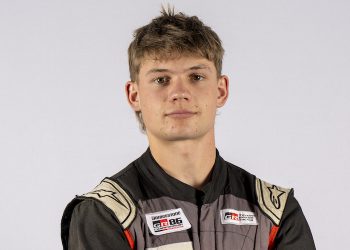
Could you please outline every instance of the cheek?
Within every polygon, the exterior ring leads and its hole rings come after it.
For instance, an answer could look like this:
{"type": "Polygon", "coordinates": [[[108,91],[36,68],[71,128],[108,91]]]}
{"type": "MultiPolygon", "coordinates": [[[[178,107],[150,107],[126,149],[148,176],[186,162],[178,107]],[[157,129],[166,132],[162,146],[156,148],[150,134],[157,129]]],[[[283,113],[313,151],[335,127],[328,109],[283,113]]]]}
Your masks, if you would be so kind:
{"type": "Polygon", "coordinates": [[[160,110],[163,105],[164,107],[162,100],[157,95],[151,94],[152,95],[147,95],[143,96],[142,100],[141,101],[141,109],[146,109],[156,111],[156,110],[160,110]]]}
{"type": "Polygon", "coordinates": [[[139,94],[141,109],[143,109],[148,108],[152,103],[151,99],[152,100],[153,99],[152,94],[151,92],[147,91],[147,89],[141,88],[140,87],[139,94]]]}
{"type": "Polygon", "coordinates": [[[140,106],[142,114],[144,118],[145,122],[149,122],[162,116],[162,107],[164,106],[158,95],[156,93],[152,92],[153,93],[142,93],[140,100],[140,106]]]}
{"type": "Polygon", "coordinates": [[[213,90],[211,91],[206,92],[205,96],[203,96],[203,108],[205,109],[205,113],[206,113],[208,118],[210,117],[214,117],[216,116],[217,106],[217,96],[215,91],[213,90]]]}
{"type": "Polygon", "coordinates": [[[158,103],[162,101],[165,98],[166,94],[165,90],[160,89],[152,87],[153,86],[143,86],[139,91],[140,99],[143,100],[144,103],[148,103],[148,105],[152,105],[152,103],[158,103]]]}
{"type": "Polygon", "coordinates": [[[210,90],[212,91],[208,91],[204,93],[202,99],[205,103],[208,108],[215,107],[216,107],[217,98],[217,94],[215,90],[210,90]]]}

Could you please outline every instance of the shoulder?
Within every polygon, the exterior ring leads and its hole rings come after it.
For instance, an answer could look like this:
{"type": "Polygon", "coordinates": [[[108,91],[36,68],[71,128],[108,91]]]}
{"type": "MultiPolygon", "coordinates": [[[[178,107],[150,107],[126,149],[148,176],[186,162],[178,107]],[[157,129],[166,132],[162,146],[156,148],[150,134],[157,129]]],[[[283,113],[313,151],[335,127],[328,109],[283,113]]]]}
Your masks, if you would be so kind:
{"type": "Polygon", "coordinates": [[[90,192],[89,192],[77,198],[80,199],[87,199],[85,198],[93,199],[99,202],[105,206],[115,217],[122,226],[123,228],[127,228],[132,222],[136,215],[136,206],[133,200],[127,192],[116,181],[106,178],[90,192]]]}
{"type": "Polygon", "coordinates": [[[69,224],[73,211],[78,204],[82,207],[90,206],[97,203],[102,206],[125,228],[130,225],[136,214],[136,204],[130,192],[128,185],[124,185],[124,183],[128,183],[129,180],[134,179],[138,179],[136,175],[138,174],[135,164],[133,162],[111,177],[104,178],[98,185],[89,192],[82,195],[77,195],[65,208],[62,219],[62,224],[69,224]],[[82,202],[87,200],[93,201],[95,202],[82,202]]]}
{"type": "Polygon", "coordinates": [[[61,230],[63,249],[114,249],[113,246],[118,246],[118,249],[130,249],[133,245],[133,241],[128,238],[128,229],[124,228],[125,223],[121,224],[120,221],[119,213],[115,214],[110,206],[105,205],[99,198],[86,197],[86,198],[79,197],[73,200],[79,202],[75,204],[69,212],[70,220],[67,221],[65,230],[61,230]],[[105,242],[109,242],[108,246],[105,242]]]}
{"type": "Polygon", "coordinates": [[[285,209],[287,205],[287,201],[293,196],[293,189],[286,188],[271,184],[258,178],[255,178],[255,182],[256,198],[260,209],[272,220],[274,224],[278,226],[282,219],[285,209]]]}
{"type": "Polygon", "coordinates": [[[117,182],[107,178],[106,178],[91,191],[85,194],[76,197],[67,205],[64,211],[61,222],[61,236],[63,245],[67,247],[68,242],[70,227],[73,216],[77,220],[87,222],[87,219],[94,222],[104,220],[117,224],[123,229],[128,228],[136,216],[136,206],[133,200],[128,194],[117,182]],[[93,217],[99,219],[92,220],[93,217]]]}
{"type": "Polygon", "coordinates": [[[256,206],[259,211],[270,220],[273,226],[270,232],[270,243],[275,245],[276,249],[315,249],[315,245],[313,239],[312,234],[306,219],[298,202],[294,196],[294,190],[291,188],[287,188],[274,184],[272,184],[259,178],[245,170],[227,162],[229,177],[229,191],[244,198],[256,206]]]}
{"type": "Polygon", "coordinates": [[[281,221],[282,216],[285,211],[286,206],[288,206],[289,200],[294,198],[293,195],[293,189],[287,188],[282,187],[265,181],[259,178],[245,170],[228,162],[226,162],[228,166],[230,186],[238,196],[243,197],[250,201],[252,203],[256,204],[259,208],[275,225],[279,225],[281,221]]]}

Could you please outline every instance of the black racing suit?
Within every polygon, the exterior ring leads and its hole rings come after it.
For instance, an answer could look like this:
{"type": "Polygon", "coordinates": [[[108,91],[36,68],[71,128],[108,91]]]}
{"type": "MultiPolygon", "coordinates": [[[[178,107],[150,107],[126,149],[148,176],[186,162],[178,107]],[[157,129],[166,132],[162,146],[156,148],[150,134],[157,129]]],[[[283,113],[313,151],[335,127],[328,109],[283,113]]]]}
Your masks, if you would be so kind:
{"type": "Polygon", "coordinates": [[[81,196],[76,197],[66,208],[62,220],[62,230],[61,234],[64,249],[96,249],[100,250],[109,249],[127,250],[134,249],[164,250],[168,249],[223,250],[229,249],[252,250],[276,249],[311,250],[315,248],[311,232],[297,200],[293,197],[293,189],[286,189],[270,184],[259,179],[242,169],[222,159],[217,151],[216,158],[209,182],[200,191],[168,175],[156,162],[148,149],[143,155],[114,176],[105,179],[93,191],[81,196]]]}

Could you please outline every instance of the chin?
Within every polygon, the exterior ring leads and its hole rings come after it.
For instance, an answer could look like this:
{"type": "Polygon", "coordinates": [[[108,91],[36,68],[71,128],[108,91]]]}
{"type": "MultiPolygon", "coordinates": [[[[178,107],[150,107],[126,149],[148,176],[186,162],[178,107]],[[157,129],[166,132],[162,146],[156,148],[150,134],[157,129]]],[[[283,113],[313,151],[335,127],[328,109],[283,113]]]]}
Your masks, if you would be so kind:
{"type": "Polygon", "coordinates": [[[163,134],[163,138],[166,140],[171,141],[179,141],[195,139],[199,137],[200,136],[198,132],[199,131],[187,131],[181,130],[183,131],[171,131],[167,133],[163,134]]]}

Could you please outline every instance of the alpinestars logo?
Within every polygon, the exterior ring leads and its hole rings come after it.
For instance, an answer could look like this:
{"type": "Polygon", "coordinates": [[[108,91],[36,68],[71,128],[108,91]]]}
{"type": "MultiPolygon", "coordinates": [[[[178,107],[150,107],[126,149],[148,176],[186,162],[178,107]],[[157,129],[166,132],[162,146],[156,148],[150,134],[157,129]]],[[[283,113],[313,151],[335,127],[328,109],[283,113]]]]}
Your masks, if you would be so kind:
{"type": "Polygon", "coordinates": [[[254,212],[248,211],[239,211],[232,209],[224,209],[220,211],[221,217],[221,223],[224,224],[246,225],[258,225],[257,219],[256,218],[254,212]]]}
{"type": "Polygon", "coordinates": [[[186,230],[190,228],[191,228],[191,226],[188,220],[184,214],[181,208],[176,209],[168,210],[154,213],[146,214],[146,218],[147,224],[152,234],[156,235],[160,235],[174,232],[186,230]]]}

